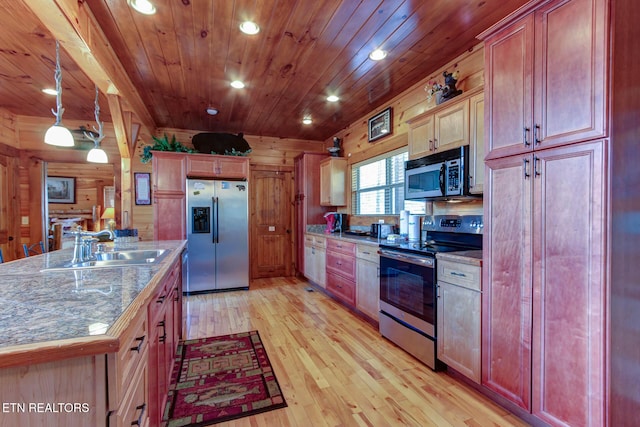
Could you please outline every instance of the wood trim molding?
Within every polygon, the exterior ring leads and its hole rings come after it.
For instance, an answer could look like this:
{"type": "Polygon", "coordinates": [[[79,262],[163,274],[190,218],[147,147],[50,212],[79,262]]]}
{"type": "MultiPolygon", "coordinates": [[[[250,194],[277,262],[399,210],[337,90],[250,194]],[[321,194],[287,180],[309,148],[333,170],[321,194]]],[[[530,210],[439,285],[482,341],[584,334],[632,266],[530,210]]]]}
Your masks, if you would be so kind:
{"type": "Polygon", "coordinates": [[[42,22],[55,38],[59,40],[63,47],[86,74],[100,89],[104,93],[125,96],[133,112],[144,126],[151,130],[156,129],[155,121],[147,109],[138,91],[128,76],[86,2],[74,0],[57,0],[53,3],[49,0],[24,0],[26,5],[42,22]]]}

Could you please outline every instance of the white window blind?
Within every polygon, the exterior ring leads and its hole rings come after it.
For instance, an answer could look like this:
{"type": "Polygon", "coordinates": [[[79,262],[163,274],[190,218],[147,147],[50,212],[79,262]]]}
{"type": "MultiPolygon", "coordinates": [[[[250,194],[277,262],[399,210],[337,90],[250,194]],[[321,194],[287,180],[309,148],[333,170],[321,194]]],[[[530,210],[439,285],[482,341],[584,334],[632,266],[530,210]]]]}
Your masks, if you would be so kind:
{"type": "Polygon", "coordinates": [[[358,163],[352,166],[352,213],[358,215],[398,215],[402,209],[408,209],[414,212],[424,211],[424,202],[412,202],[418,206],[408,208],[404,200],[404,165],[408,157],[407,148],[387,152],[383,155],[374,157],[358,163]]]}

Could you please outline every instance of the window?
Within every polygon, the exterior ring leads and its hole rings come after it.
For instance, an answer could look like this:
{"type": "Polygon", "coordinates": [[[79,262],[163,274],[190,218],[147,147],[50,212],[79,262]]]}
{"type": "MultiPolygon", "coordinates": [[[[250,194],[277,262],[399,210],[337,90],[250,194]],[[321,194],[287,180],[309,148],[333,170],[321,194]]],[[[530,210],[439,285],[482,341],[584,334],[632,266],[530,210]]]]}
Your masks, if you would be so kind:
{"type": "Polygon", "coordinates": [[[404,168],[405,162],[408,158],[408,153],[406,149],[400,149],[363,161],[352,166],[352,212],[356,215],[398,215],[402,209],[410,210],[413,214],[425,213],[425,202],[404,201],[404,168]]]}

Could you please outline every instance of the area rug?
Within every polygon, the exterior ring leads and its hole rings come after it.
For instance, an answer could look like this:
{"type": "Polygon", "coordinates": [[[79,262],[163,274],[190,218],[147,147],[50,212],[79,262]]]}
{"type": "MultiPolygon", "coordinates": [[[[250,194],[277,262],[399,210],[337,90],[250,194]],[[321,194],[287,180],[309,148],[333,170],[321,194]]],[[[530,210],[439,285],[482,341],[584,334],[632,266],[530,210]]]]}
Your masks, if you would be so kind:
{"type": "Polygon", "coordinates": [[[257,330],[243,333],[183,341],[178,344],[176,363],[173,368],[169,393],[163,416],[163,427],[191,427],[204,426],[239,418],[287,406],[257,330]]]}

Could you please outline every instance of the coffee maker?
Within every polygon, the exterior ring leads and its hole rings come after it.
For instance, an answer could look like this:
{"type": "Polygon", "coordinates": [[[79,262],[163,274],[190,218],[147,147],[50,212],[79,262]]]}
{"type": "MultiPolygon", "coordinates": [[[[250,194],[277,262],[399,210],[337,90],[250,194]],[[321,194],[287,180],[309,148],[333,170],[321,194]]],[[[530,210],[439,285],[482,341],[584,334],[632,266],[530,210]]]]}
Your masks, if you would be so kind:
{"type": "Polygon", "coordinates": [[[336,232],[343,232],[347,230],[347,214],[340,213],[334,212],[329,212],[324,215],[327,225],[325,231],[328,234],[336,232]]]}

